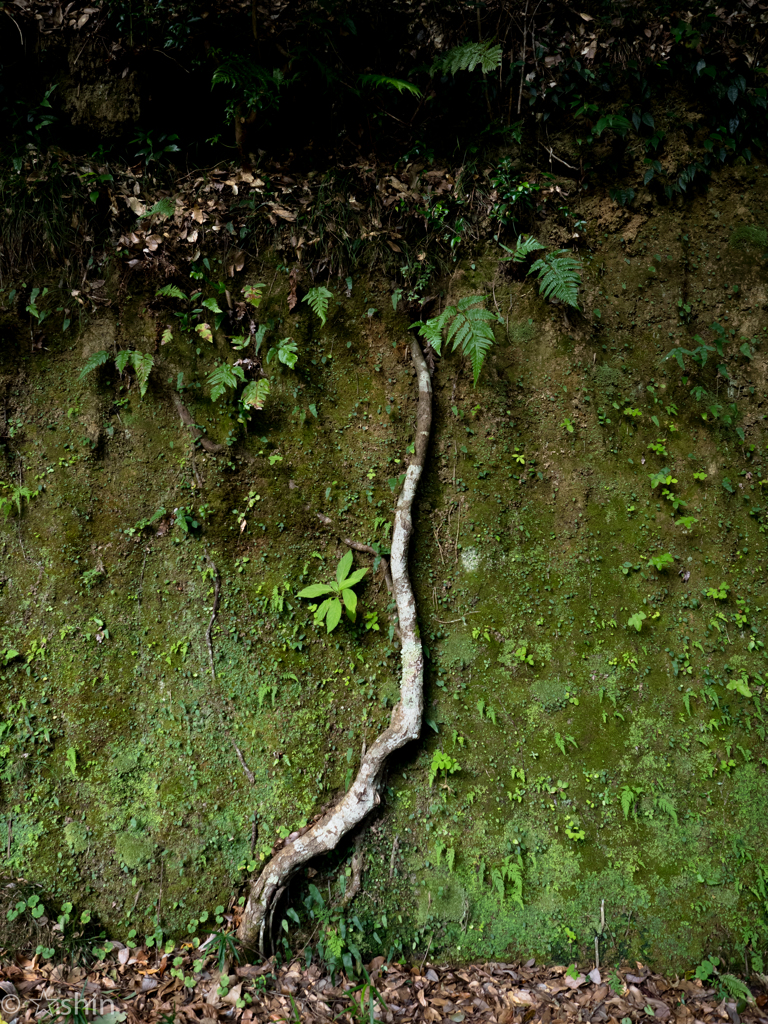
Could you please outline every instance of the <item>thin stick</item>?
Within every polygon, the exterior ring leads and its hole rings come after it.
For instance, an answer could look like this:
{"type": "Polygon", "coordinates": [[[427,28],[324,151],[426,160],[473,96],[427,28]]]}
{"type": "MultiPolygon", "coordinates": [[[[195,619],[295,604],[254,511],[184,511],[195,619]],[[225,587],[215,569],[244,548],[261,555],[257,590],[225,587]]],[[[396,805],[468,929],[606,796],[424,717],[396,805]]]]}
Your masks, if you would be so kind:
{"type": "Polygon", "coordinates": [[[460,501],[458,507],[457,525],[457,529],[455,543],[455,560],[458,561],[458,544],[460,529],[461,516],[462,506],[460,501]]]}
{"type": "Polygon", "coordinates": [[[211,615],[206,632],[206,636],[212,680],[216,681],[212,640],[212,629],[218,613],[220,592],[220,577],[217,568],[207,553],[204,553],[205,560],[211,568],[213,573],[214,587],[214,601],[211,615]]]}
{"type": "Polygon", "coordinates": [[[442,564],[445,565],[445,560],[443,554],[442,548],[440,544],[438,531],[433,523],[433,530],[435,537],[436,542],[440,553],[442,564]]]}
{"type": "Polygon", "coordinates": [[[518,99],[517,112],[519,117],[521,110],[522,96],[525,74],[525,53],[526,47],[527,17],[529,0],[526,0],[526,6],[524,14],[522,51],[522,60],[521,75],[518,99]]]}
{"type": "Polygon", "coordinates": [[[255,785],[255,777],[252,771],[248,767],[244,759],[242,752],[231,735],[230,734],[230,739],[234,747],[236,754],[246,776],[251,784],[251,785],[255,785]]]}
{"type": "Polygon", "coordinates": [[[251,836],[250,853],[252,859],[254,855],[255,847],[258,836],[258,817],[257,812],[254,812],[251,836]]]}
{"type": "Polygon", "coordinates": [[[562,164],[566,167],[577,172],[579,169],[568,163],[557,156],[554,152],[552,148],[546,145],[541,141],[540,144],[550,156],[550,164],[553,159],[562,164]]]}
{"type": "Polygon", "coordinates": [[[395,861],[397,852],[399,845],[399,840],[396,835],[393,842],[392,852],[390,862],[389,882],[392,882],[395,868],[395,861]]]}

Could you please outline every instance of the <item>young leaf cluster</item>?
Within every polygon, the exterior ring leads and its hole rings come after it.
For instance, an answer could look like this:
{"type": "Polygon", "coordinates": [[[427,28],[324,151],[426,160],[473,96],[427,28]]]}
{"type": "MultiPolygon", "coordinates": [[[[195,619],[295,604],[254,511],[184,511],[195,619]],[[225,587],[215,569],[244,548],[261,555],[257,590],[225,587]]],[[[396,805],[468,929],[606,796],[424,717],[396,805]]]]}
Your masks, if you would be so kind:
{"type": "Polygon", "coordinates": [[[340,621],[342,613],[342,602],[350,621],[355,622],[357,605],[357,596],[352,588],[367,574],[367,568],[356,570],[350,574],[353,561],[352,551],[348,551],[339,562],[336,571],[336,580],[326,584],[313,584],[300,591],[297,596],[309,599],[323,597],[325,598],[315,610],[315,621],[318,625],[325,619],[327,633],[333,631],[340,621]]]}
{"type": "Polygon", "coordinates": [[[456,306],[447,306],[441,314],[424,322],[419,321],[410,326],[419,329],[419,333],[431,346],[436,353],[440,356],[444,333],[447,346],[451,346],[454,351],[458,348],[469,358],[473,371],[475,387],[488,352],[495,340],[491,324],[495,322],[503,322],[501,317],[485,309],[483,297],[475,295],[461,298],[456,306]]]}

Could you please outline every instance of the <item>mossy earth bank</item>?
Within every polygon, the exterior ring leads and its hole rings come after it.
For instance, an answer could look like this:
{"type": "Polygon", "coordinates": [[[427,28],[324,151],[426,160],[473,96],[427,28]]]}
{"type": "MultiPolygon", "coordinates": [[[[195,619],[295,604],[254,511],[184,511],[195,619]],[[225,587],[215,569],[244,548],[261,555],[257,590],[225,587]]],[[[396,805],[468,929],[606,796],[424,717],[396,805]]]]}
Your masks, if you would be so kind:
{"type": "MultiPolygon", "coordinates": [[[[436,364],[433,441],[416,512],[411,568],[428,658],[425,734],[393,764],[378,815],[362,833],[364,875],[349,934],[370,953],[431,950],[430,957],[586,959],[599,947],[603,961],[633,957],[667,970],[685,968],[713,951],[738,968],[762,970],[768,932],[768,864],[762,848],[768,811],[765,667],[765,507],[766,169],[757,164],[723,172],[700,197],[631,212],[593,194],[580,203],[588,227],[582,317],[542,302],[530,282],[509,275],[494,245],[461,262],[436,287],[448,301],[478,293],[504,320],[478,386],[456,355],[436,364]],[[437,749],[459,767],[431,772],[437,749]]],[[[81,379],[83,364],[97,351],[155,351],[156,287],[132,285],[102,315],[30,352],[28,324],[8,310],[1,321],[5,497],[25,486],[2,524],[3,715],[0,841],[10,873],[42,886],[50,908],[70,900],[118,939],[131,928],[182,938],[203,910],[230,903],[272,849],[350,784],[362,749],[384,727],[397,694],[398,647],[381,573],[361,554],[360,616],[326,636],[296,592],[333,576],[345,535],[386,549],[398,479],[411,444],[417,391],[407,351],[409,319],[392,309],[390,282],[375,275],[337,284],[325,325],[302,303],[289,314],[290,269],[266,252],[239,272],[232,289],[267,281],[259,320],[296,339],[297,368],[268,368],[273,392],[244,432],[234,404],[210,402],[204,378],[231,349],[225,335],[159,346],[146,395],[110,362],[81,379]],[[196,419],[228,451],[215,457],[196,448],[171,399],[177,388],[196,419]],[[222,593],[212,636],[214,679],[206,639],[218,573],[222,593]]],[[[296,883],[290,902],[302,922],[285,941],[305,941],[303,909],[309,883],[338,894],[349,869],[353,841],[296,883]]],[[[542,221],[536,237],[556,246],[562,226],[542,221]]],[[[212,261],[202,281],[209,291],[223,274],[212,261]]]]}

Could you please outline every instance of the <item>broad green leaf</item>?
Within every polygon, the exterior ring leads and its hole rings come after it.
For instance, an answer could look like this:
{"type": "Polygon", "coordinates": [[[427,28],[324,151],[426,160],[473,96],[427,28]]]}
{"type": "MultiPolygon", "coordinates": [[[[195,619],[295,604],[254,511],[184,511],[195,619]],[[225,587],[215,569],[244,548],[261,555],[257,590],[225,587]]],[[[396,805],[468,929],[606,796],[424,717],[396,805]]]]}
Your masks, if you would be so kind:
{"type": "Polygon", "coordinates": [[[352,565],[353,559],[353,555],[351,550],[348,550],[337,565],[336,574],[336,579],[338,584],[342,584],[346,578],[352,565]]]}
{"type": "Polygon", "coordinates": [[[321,622],[328,612],[335,598],[328,598],[324,601],[323,601],[317,609],[314,616],[316,624],[317,623],[321,622]]]}
{"type": "Polygon", "coordinates": [[[354,623],[357,604],[357,595],[352,589],[344,589],[342,592],[342,596],[344,604],[350,614],[350,618],[354,623]]]}
{"type": "Polygon", "coordinates": [[[338,624],[340,620],[342,612],[342,606],[338,598],[330,599],[330,606],[326,615],[326,624],[327,632],[330,633],[338,624]]]}
{"type": "Polygon", "coordinates": [[[340,583],[340,588],[345,589],[354,586],[363,578],[368,571],[367,567],[355,571],[347,578],[340,583]]]}
{"type": "Polygon", "coordinates": [[[315,598],[326,594],[333,593],[333,589],[331,586],[324,584],[314,584],[305,588],[296,595],[298,598],[315,598]]]}

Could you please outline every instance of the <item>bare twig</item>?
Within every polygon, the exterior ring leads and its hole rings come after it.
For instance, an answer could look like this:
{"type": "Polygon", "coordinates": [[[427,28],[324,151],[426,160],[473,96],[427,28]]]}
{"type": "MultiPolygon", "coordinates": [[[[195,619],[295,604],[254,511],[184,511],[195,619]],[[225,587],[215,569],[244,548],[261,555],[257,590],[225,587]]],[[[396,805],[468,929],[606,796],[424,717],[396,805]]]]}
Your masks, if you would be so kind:
{"type": "Polygon", "coordinates": [[[540,144],[550,156],[550,164],[553,159],[571,170],[578,171],[579,169],[568,163],[560,158],[554,153],[553,149],[542,142],[540,144]]]}
{"type": "Polygon", "coordinates": [[[255,777],[252,771],[248,767],[244,759],[243,754],[232,736],[230,734],[230,739],[234,747],[236,754],[246,776],[251,785],[255,785],[255,777]]]}

